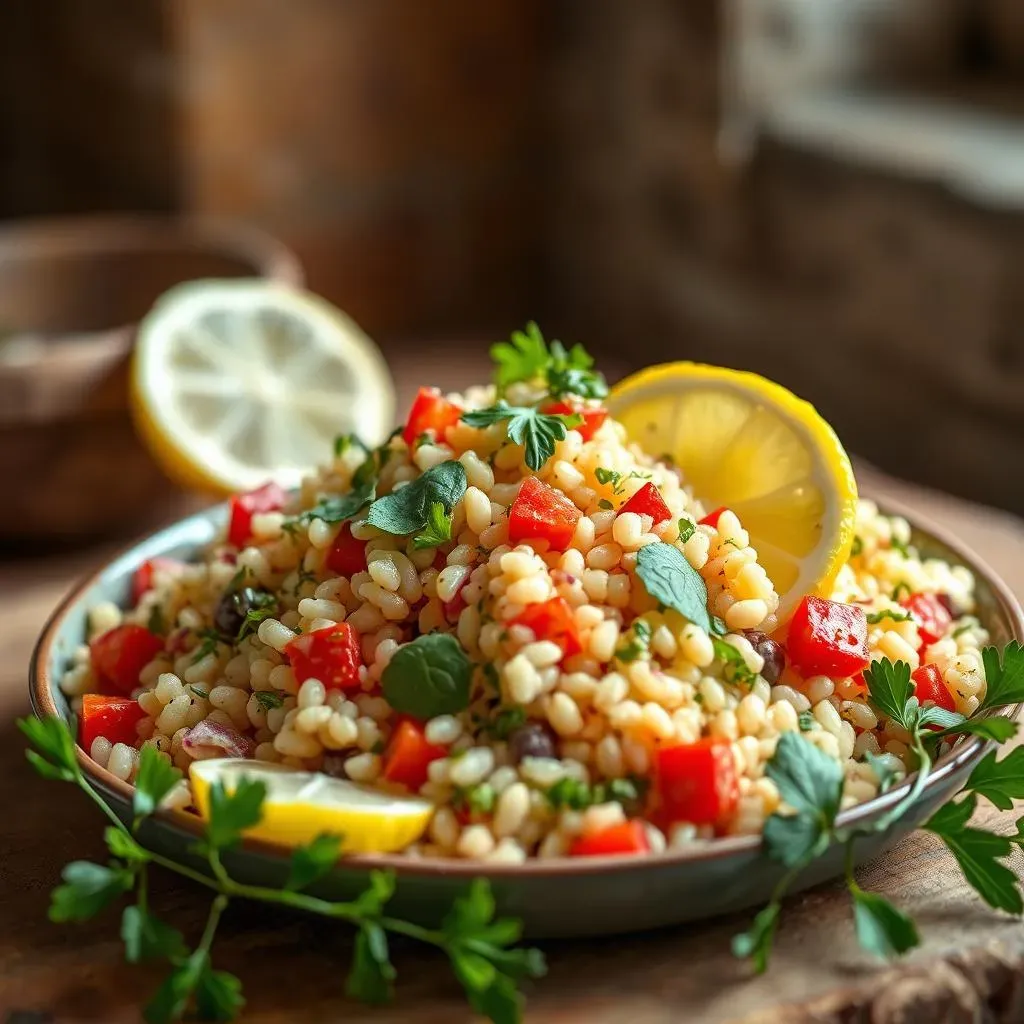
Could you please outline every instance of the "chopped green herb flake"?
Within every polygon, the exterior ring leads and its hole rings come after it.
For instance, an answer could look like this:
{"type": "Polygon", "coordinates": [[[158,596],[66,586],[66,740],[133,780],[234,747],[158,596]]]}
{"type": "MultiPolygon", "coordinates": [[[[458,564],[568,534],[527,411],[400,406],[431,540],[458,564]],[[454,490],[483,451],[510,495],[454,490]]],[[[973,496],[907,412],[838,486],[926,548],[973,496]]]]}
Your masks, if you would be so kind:
{"type": "Polygon", "coordinates": [[[679,536],[679,543],[684,544],[692,537],[696,530],[696,525],[693,521],[686,518],[680,518],[678,522],[679,536]]]}
{"type": "Polygon", "coordinates": [[[607,499],[603,498],[598,500],[598,507],[605,510],[613,510],[614,506],[612,502],[607,499]]]}
{"type": "Polygon", "coordinates": [[[282,707],[284,703],[284,697],[276,691],[272,690],[259,690],[252,693],[262,710],[266,712],[276,708],[282,707]]]}
{"type": "Polygon", "coordinates": [[[887,619],[894,622],[911,621],[912,617],[910,613],[904,610],[884,609],[879,611],[870,613],[866,616],[868,624],[877,624],[887,619]]]}
{"type": "Polygon", "coordinates": [[[798,725],[801,732],[809,732],[817,726],[817,721],[810,710],[804,710],[799,713],[798,718],[798,725]]]}
{"type": "Polygon", "coordinates": [[[445,508],[441,501],[432,502],[428,515],[428,520],[423,531],[414,538],[413,547],[417,550],[436,547],[452,540],[452,527],[453,517],[445,508]]]}

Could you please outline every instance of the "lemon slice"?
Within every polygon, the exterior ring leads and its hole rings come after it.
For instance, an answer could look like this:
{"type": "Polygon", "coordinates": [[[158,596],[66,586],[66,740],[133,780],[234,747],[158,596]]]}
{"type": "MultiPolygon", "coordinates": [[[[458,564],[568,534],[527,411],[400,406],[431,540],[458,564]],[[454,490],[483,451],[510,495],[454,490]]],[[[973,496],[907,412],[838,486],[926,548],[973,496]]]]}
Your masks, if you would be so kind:
{"type": "Polygon", "coordinates": [[[625,379],[612,390],[608,403],[611,413],[624,425],[629,437],[651,455],[669,455],[708,510],[725,505],[737,513],[780,597],[779,620],[785,621],[805,593],[829,594],[836,575],[849,556],[854,534],[857,491],[850,460],[831,427],[810,404],[779,385],[752,373],[686,362],[654,366],[625,379]]]}
{"type": "Polygon", "coordinates": [[[285,487],[296,486],[307,472],[330,456],[333,437],[353,431],[373,446],[383,441],[392,426],[395,394],[385,362],[375,344],[343,313],[317,297],[282,284],[259,279],[190,281],[167,292],[140,324],[131,370],[131,406],[137,429],[158,462],[173,479],[186,486],[223,493],[254,488],[272,479],[285,487]]]}
{"type": "Polygon", "coordinates": [[[434,809],[431,803],[417,798],[397,796],[319,773],[297,771],[282,765],[231,758],[194,761],[189,770],[195,804],[204,818],[209,816],[210,786],[219,780],[230,793],[242,777],[265,783],[266,793],[261,822],[246,831],[245,835],[291,846],[304,844],[325,833],[341,836],[343,853],[398,852],[418,839],[426,829],[434,809]]]}

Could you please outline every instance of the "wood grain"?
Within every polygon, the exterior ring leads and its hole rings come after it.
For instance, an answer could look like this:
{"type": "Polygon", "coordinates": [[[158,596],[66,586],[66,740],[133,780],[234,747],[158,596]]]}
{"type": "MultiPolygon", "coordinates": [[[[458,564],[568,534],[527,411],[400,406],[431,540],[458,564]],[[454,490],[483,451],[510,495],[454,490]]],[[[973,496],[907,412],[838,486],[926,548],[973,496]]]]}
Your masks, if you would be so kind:
{"type": "MultiPolygon", "coordinates": [[[[847,899],[839,886],[824,886],[787,902],[771,973],[758,979],[728,954],[729,938],[747,922],[747,915],[613,940],[549,942],[550,976],[530,991],[527,1020],[539,1024],[661,1024],[673,1021],[775,1023],[786,1022],[1013,1021],[1023,1020],[1024,935],[1018,921],[986,910],[967,890],[950,858],[932,837],[918,833],[863,871],[862,883],[894,899],[918,919],[926,942],[917,954],[885,975],[859,952],[853,940],[847,899]]],[[[159,969],[124,965],[115,913],[87,926],[54,926],[46,920],[48,894],[67,860],[101,856],[102,820],[78,791],[34,777],[24,760],[14,720],[28,711],[24,674],[32,645],[43,620],[73,578],[111,553],[99,549],[73,557],[55,556],[0,564],[0,803],[6,810],[0,828],[4,860],[0,902],[0,1010],[5,1021],[128,1023],[140,1020],[139,1007],[161,979],[159,969]]],[[[343,930],[321,921],[241,905],[228,910],[216,948],[217,965],[242,976],[251,1009],[243,1020],[268,1024],[303,1021],[452,1023],[473,1020],[439,957],[400,943],[394,950],[400,976],[398,1001],[379,1011],[352,1005],[342,996],[351,943],[343,930]]],[[[860,475],[952,528],[995,565],[1017,592],[1024,591],[1024,526],[1013,518],[885,480],[864,466],[860,475]]],[[[206,911],[204,893],[157,875],[154,908],[196,937],[206,911]]],[[[418,381],[435,376],[421,365],[407,367],[399,386],[403,401],[418,381]]]]}

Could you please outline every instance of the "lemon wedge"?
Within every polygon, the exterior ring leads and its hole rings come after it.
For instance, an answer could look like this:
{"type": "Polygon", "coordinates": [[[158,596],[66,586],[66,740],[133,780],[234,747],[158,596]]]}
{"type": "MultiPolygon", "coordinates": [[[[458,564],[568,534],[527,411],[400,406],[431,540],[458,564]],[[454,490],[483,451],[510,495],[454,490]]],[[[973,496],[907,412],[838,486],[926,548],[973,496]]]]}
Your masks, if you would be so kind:
{"type": "Polygon", "coordinates": [[[169,290],[140,324],[131,367],[131,409],[140,436],[168,475],[185,486],[223,494],[256,487],[272,479],[285,487],[296,486],[307,472],[330,456],[333,437],[353,431],[372,446],[382,442],[390,430],[394,414],[394,390],[387,367],[377,347],[347,315],[313,295],[279,283],[258,279],[192,281],[169,290]]]}
{"type": "Polygon", "coordinates": [[[753,373],[687,362],[677,362],[650,367],[618,383],[607,400],[611,414],[623,424],[630,439],[652,455],[670,457],[708,510],[725,505],[737,513],[780,597],[779,620],[785,621],[805,593],[830,594],[835,577],[849,556],[854,534],[857,490],[850,459],[831,427],[811,405],[781,386],[753,373]]]}
{"type": "Polygon", "coordinates": [[[231,758],[194,761],[189,770],[195,804],[204,818],[209,818],[210,788],[218,780],[231,793],[241,777],[264,783],[266,790],[262,820],[245,835],[291,846],[307,843],[322,833],[342,836],[342,851],[347,853],[396,852],[416,841],[425,831],[434,809],[431,803],[418,798],[397,796],[320,773],[300,771],[276,764],[231,758]]]}

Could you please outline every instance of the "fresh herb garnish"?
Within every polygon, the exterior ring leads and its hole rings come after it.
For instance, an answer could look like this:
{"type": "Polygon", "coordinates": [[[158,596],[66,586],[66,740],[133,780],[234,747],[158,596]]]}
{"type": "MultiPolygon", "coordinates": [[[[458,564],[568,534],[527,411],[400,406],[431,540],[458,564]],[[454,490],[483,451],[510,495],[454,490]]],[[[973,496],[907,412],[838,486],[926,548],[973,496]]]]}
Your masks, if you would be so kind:
{"type": "Polygon", "coordinates": [[[721,620],[710,615],[707,605],[707,589],[703,579],[677,547],[664,541],[642,546],[637,553],[636,572],[650,596],[664,606],[672,608],[691,622],[710,633],[725,634],[725,628],[721,620]]]}
{"type": "Polygon", "coordinates": [[[496,804],[497,796],[492,786],[485,782],[464,790],[458,788],[453,795],[452,804],[458,810],[466,810],[472,815],[486,815],[492,812],[496,804]]]}
{"type": "Polygon", "coordinates": [[[348,433],[334,437],[333,445],[333,453],[336,458],[342,456],[348,451],[356,447],[368,456],[370,453],[370,449],[364,441],[355,433],[348,433]]]}
{"type": "Polygon", "coordinates": [[[600,498],[598,502],[598,507],[604,510],[613,510],[615,506],[613,504],[610,500],[604,498],[600,498]]]}
{"type": "Polygon", "coordinates": [[[352,518],[375,499],[375,480],[356,485],[353,481],[353,487],[348,494],[323,498],[314,506],[298,515],[296,522],[308,522],[313,519],[319,519],[329,524],[339,523],[352,518]]]}
{"type": "Polygon", "coordinates": [[[622,485],[623,475],[619,472],[602,467],[597,467],[595,471],[596,480],[603,485],[612,484],[613,494],[617,495],[622,493],[624,489],[622,485]]]}
{"type": "Polygon", "coordinates": [[[801,732],[806,732],[810,731],[816,727],[817,722],[813,714],[810,710],[803,710],[798,715],[798,727],[801,732]]]}
{"type": "Polygon", "coordinates": [[[190,684],[189,688],[193,694],[195,696],[201,699],[209,699],[209,691],[204,689],[204,688],[195,684],[190,684]]]}
{"type": "Polygon", "coordinates": [[[988,645],[982,652],[987,684],[986,695],[979,710],[1006,706],[1024,702],[1024,648],[1016,639],[1005,646],[1001,659],[997,648],[988,645]]]}
{"type": "Polygon", "coordinates": [[[555,809],[568,808],[574,810],[583,810],[589,807],[610,802],[618,802],[622,804],[634,804],[642,799],[647,787],[647,780],[631,778],[623,778],[604,781],[591,785],[573,777],[564,777],[546,791],[545,796],[555,809]]]}
{"type": "Polygon", "coordinates": [[[607,386],[602,375],[593,370],[593,359],[578,343],[568,350],[557,340],[552,341],[549,348],[537,324],[531,321],[524,331],[513,331],[510,342],[495,343],[489,351],[495,366],[495,383],[500,397],[510,384],[521,382],[543,385],[552,396],[558,397],[567,394],[588,398],[603,398],[607,393],[607,386]]]}
{"type": "Polygon", "coordinates": [[[73,740],[66,724],[56,718],[19,720],[18,725],[32,745],[26,756],[43,777],[74,783],[97,804],[111,823],[104,832],[111,859],[107,865],[78,860],[66,866],[51,899],[50,918],[57,922],[87,920],[127,895],[135,901],[123,909],[120,927],[127,961],[162,960],[170,971],[143,1014],[151,1024],[167,1024],[188,1015],[219,1022],[234,1019],[245,1005],[239,978],[213,967],[212,948],[221,917],[233,900],[248,900],[302,910],[347,923],[358,930],[345,992],[354,998],[377,1003],[390,997],[395,974],[388,947],[388,932],[438,948],[447,955],[472,1007],[498,1024],[522,1021],[523,998],[517,988],[520,981],[545,974],[544,958],[539,950],[514,947],[522,931],[519,921],[495,918],[495,907],[487,881],[478,878],[455,903],[439,929],[431,929],[387,915],[386,906],[396,887],[393,873],[372,871],[367,889],[348,903],[315,897],[302,891],[329,872],[340,854],[340,838],[326,835],[293,850],[288,880],[282,889],[250,885],[233,879],[222,860],[223,853],[237,844],[243,832],[262,820],[265,785],[242,777],[231,793],[219,781],[211,785],[209,815],[197,850],[207,863],[202,870],[182,865],[149,848],[139,836],[139,827],[183,776],[151,747],[142,747],[134,793],[132,826],[125,825],[101,795],[85,779],[75,757],[73,740]],[[215,893],[199,943],[191,950],[182,933],[154,915],[148,905],[148,874],[153,867],[164,868],[201,885],[215,893]]]}
{"type": "Polygon", "coordinates": [[[267,711],[282,707],[284,703],[284,699],[283,695],[273,690],[258,690],[253,692],[253,695],[262,710],[267,711]]]}
{"type": "Polygon", "coordinates": [[[381,677],[384,697],[395,711],[424,720],[443,714],[456,714],[469,705],[472,665],[456,638],[450,634],[433,633],[421,636],[397,649],[381,677]]]}
{"type": "Polygon", "coordinates": [[[684,544],[692,537],[696,530],[696,524],[691,520],[684,518],[680,518],[678,522],[679,536],[679,543],[684,544]]]}
{"type": "Polygon", "coordinates": [[[898,553],[905,558],[910,558],[910,552],[908,546],[895,538],[891,538],[890,543],[890,548],[898,553]]]}
{"type": "Polygon", "coordinates": [[[726,680],[730,682],[751,685],[756,681],[758,675],[749,669],[743,656],[739,649],[717,636],[711,636],[715,656],[723,663],[723,670],[726,680]]]}
{"type": "Polygon", "coordinates": [[[435,547],[450,541],[452,537],[452,524],[453,518],[450,512],[446,511],[442,502],[438,501],[431,504],[428,514],[428,520],[422,532],[413,539],[413,547],[417,550],[435,547]]]}
{"type": "Polygon", "coordinates": [[[471,426],[484,427],[507,420],[507,436],[512,443],[525,446],[525,464],[534,471],[539,470],[554,453],[557,442],[566,438],[567,429],[579,425],[583,418],[577,414],[547,414],[531,407],[513,407],[502,401],[490,408],[463,413],[462,420],[471,426]]]}
{"type": "Polygon", "coordinates": [[[904,581],[899,581],[895,586],[892,593],[892,600],[898,601],[903,597],[910,597],[913,592],[909,584],[904,581]]]}
{"type": "Polygon", "coordinates": [[[209,654],[215,653],[219,644],[226,642],[216,630],[210,629],[204,629],[196,632],[197,638],[201,638],[202,642],[193,655],[191,660],[191,664],[196,664],[209,654]]]}
{"type": "Polygon", "coordinates": [[[863,541],[859,535],[855,535],[852,542],[850,557],[857,557],[861,555],[863,550],[863,541]]]}
{"type": "Polygon", "coordinates": [[[506,740],[514,730],[525,724],[527,717],[525,709],[520,706],[509,706],[511,707],[500,708],[491,720],[484,724],[483,728],[499,740],[506,740]]]}
{"type": "Polygon", "coordinates": [[[243,592],[245,599],[245,617],[240,625],[235,641],[240,642],[250,635],[256,633],[261,622],[277,613],[277,601],[273,594],[266,591],[247,588],[243,592]]]}
{"type": "Polygon", "coordinates": [[[644,619],[636,619],[633,624],[631,630],[632,638],[615,652],[615,658],[621,662],[628,663],[636,660],[649,654],[652,631],[650,626],[644,619]]]}
{"type": "Polygon", "coordinates": [[[147,629],[152,633],[159,635],[166,635],[167,629],[167,625],[162,606],[158,604],[154,604],[148,617],[147,624],[147,629]]]}
{"type": "Polygon", "coordinates": [[[912,621],[912,615],[906,610],[884,609],[879,611],[867,614],[866,618],[867,624],[877,624],[886,619],[896,622],[908,621],[912,621]]]}
{"type": "Polygon", "coordinates": [[[373,502],[368,511],[367,519],[370,524],[392,535],[404,535],[417,534],[425,529],[431,521],[431,513],[434,506],[440,504],[445,514],[450,515],[455,505],[465,494],[467,483],[465,469],[459,461],[449,460],[431,468],[414,480],[373,502]]]}

